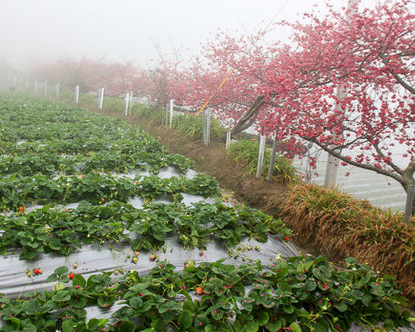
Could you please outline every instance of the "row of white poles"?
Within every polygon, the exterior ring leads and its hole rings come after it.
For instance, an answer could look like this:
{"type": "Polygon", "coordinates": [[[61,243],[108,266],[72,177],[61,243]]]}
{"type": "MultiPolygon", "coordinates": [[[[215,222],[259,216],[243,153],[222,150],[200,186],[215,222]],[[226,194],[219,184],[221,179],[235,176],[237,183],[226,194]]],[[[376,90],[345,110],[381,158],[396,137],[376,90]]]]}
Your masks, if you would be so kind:
{"type": "MultiPolygon", "coordinates": [[[[330,155],[329,154],[325,177],[325,181],[324,185],[327,187],[334,187],[336,183],[337,173],[339,163],[338,159],[330,155]]],[[[266,137],[263,129],[262,132],[259,147],[257,167],[256,177],[259,178],[262,172],[264,160],[266,137]]],[[[208,109],[203,112],[203,137],[204,145],[207,146],[210,144],[210,110],[208,109]]],[[[405,220],[408,221],[412,211],[412,205],[411,203],[415,194],[415,188],[411,188],[408,193],[405,214],[405,220]]],[[[125,97],[125,107],[124,114],[125,116],[132,115],[133,96],[133,92],[128,92],[125,97]]],[[[172,123],[174,114],[174,99],[170,100],[168,111],[166,107],[166,126],[172,127],[172,123]]],[[[101,87],[98,91],[98,99],[97,97],[98,108],[101,110],[103,106],[104,94],[104,87],[101,87]]],[[[74,90],[74,95],[75,103],[79,103],[80,88],[78,84],[74,90]]],[[[276,146],[276,138],[273,143],[272,155],[271,160],[271,164],[275,162],[276,146]]],[[[226,148],[229,148],[231,144],[231,132],[227,132],[226,137],[226,148]]],[[[58,97],[60,93],[60,83],[56,83],[55,88],[55,93],[58,97]]],[[[39,85],[38,80],[34,80],[34,92],[37,93],[39,85]]],[[[44,94],[48,94],[48,81],[44,81],[44,94]]],[[[15,75],[12,80],[9,75],[9,82],[13,81],[13,85],[15,88],[17,79],[15,75]]],[[[272,171],[271,166],[268,172],[267,180],[270,181],[272,176],[272,171]]],[[[26,87],[30,86],[28,78],[26,81],[26,87]]]]}

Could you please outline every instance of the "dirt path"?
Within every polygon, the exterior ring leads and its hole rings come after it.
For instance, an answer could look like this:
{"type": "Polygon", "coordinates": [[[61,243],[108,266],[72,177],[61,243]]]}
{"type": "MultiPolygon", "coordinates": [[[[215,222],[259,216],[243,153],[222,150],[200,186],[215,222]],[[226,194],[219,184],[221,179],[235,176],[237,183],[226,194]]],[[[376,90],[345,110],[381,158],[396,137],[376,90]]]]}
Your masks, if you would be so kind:
{"type": "Polygon", "coordinates": [[[141,120],[135,117],[127,117],[117,114],[111,114],[111,116],[115,116],[123,119],[132,124],[137,125],[152,135],[160,139],[163,145],[165,145],[171,153],[176,153],[181,154],[195,161],[195,170],[210,175],[220,182],[221,188],[233,193],[236,200],[261,210],[275,217],[280,217],[281,206],[287,196],[289,189],[282,183],[273,181],[269,183],[262,179],[257,179],[252,175],[248,175],[246,171],[234,163],[226,154],[225,146],[224,142],[213,141],[209,147],[204,146],[201,141],[182,136],[180,133],[173,129],[168,129],[164,126],[158,125],[150,122],[145,123],[141,120]]]}

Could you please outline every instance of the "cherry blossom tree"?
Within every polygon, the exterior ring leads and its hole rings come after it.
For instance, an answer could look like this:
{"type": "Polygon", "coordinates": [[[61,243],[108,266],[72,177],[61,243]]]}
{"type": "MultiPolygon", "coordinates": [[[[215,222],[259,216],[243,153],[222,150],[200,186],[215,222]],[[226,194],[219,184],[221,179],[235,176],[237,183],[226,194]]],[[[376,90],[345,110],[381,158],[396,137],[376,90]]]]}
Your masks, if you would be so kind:
{"type": "Polygon", "coordinates": [[[205,47],[203,55],[208,69],[201,69],[197,63],[183,76],[190,83],[187,88],[179,87],[182,99],[194,105],[196,100],[205,100],[228,71],[234,70],[230,80],[216,95],[211,104],[219,118],[232,124],[237,129],[244,128],[243,123],[255,122],[258,128],[264,128],[269,135],[277,134],[277,138],[294,142],[300,140],[311,142],[341,160],[342,165],[351,165],[380,173],[398,181],[406,191],[415,183],[413,176],[415,171],[415,66],[415,18],[414,1],[396,0],[392,2],[382,2],[372,9],[350,8],[339,13],[330,7],[328,16],[321,18],[312,14],[305,15],[303,22],[294,24],[282,23],[292,29],[292,44],[286,45],[270,42],[269,34],[273,31],[263,30],[251,35],[231,36],[221,32],[205,47]],[[406,150],[400,155],[394,155],[394,150],[397,146],[406,150]],[[402,164],[401,157],[407,162],[402,164]]]}
{"type": "Polygon", "coordinates": [[[412,2],[404,0],[397,1],[380,3],[375,9],[358,11],[355,7],[351,16],[346,12],[339,14],[331,10],[330,16],[322,20],[310,15],[308,24],[300,23],[291,25],[294,31],[293,40],[296,46],[295,51],[287,52],[283,57],[275,58],[267,69],[267,82],[262,86],[264,95],[272,101],[279,103],[280,107],[259,120],[271,129],[282,125],[281,135],[301,138],[315,144],[340,160],[343,165],[348,164],[376,172],[394,179],[399,182],[406,191],[414,184],[415,160],[415,71],[414,63],[415,51],[415,15],[412,2]],[[397,156],[393,154],[396,146],[404,147],[404,153],[397,156]],[[406,163],[400,163],[401,157],[405,158],[406,163]]]}

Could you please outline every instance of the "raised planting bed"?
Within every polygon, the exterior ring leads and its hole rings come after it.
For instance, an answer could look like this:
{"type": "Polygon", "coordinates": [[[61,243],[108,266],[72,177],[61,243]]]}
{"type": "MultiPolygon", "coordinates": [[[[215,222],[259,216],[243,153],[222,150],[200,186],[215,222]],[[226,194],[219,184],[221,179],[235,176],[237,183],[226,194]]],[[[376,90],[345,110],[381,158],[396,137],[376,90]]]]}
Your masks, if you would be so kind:
{"type": "Polygon", "coordinates": [[[290,243],[290,230],[280,221],[247,206],[232,206],[221,197],[217,182],[211,177],[191,171],[192,162],[182,156],[171,154],[154,138],[120,121],[57,103],[20,95],[0,94],[0,198],[1,202],[0,227],[0,331],[249,331],[345,331],[358,324],[378,328],[382,322],[386,329],[409,325],[408,314],[400,310],[405,300],[391,278],[383,277],[352,261],[346,269],[337,268],[323,258],[301,257],[290,243]]]}

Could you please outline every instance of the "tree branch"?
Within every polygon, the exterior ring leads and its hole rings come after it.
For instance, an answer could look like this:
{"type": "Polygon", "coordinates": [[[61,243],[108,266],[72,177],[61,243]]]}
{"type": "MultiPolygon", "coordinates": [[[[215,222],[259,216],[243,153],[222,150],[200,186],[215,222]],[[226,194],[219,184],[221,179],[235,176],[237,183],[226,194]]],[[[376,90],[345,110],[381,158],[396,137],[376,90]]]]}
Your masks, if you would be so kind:
{"type": "MultiPolygon", "coordinates": [[[[403,187],[405,182],[403,178],[400,176],[390,171],[374,167],[374,166],[367,164],[359,163],[355,161],[346,158],[338,152],[321,143],[315,139],[304,136],[300,136],[305,140],[314,143],[322,149],[340,160],[341,160],[353,166],[369,170],[374,171],[379,174],[385,175],[386,176],[392,178],[397,181],[398,181],[403,187]]],[[[414,163],[414,171],[415,169],[415,161],[414,163]]]]}

